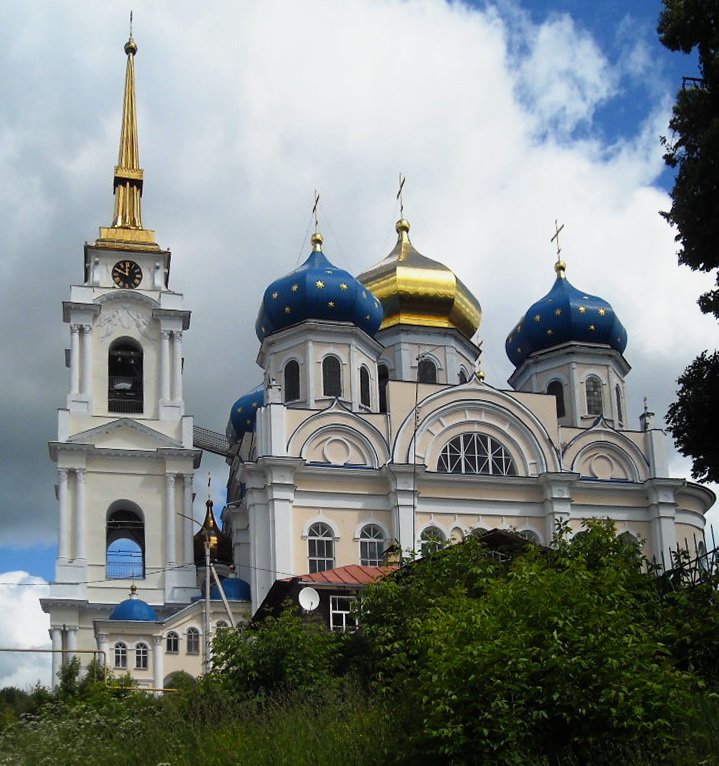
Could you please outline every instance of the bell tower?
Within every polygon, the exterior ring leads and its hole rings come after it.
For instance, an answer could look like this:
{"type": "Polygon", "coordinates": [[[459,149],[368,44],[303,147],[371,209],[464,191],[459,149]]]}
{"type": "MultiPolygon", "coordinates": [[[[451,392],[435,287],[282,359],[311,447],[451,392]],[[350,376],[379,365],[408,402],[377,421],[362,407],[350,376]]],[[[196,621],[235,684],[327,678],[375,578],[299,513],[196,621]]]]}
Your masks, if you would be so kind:
{"type": "MultiPolygon", "coordinates": [[[[134,581],[141,580],[143,596],[162,618],[187,603],[196,592],[192,520],[192,481],[202,453],[193,447],[193,419],[184,413],[182,336],[190,327],[190,312],[183,307],[183,295],[170,289],[170,252],[157,245],[155,232],[142,226],[143,171],[139,161],[134,62],[138,47],[131,34],[123,49],[127,57],[119,154],[113,180],[114,210],[111,226],[100,227],[98,240],[84,247],[84,282],[71,286],[69,301],[63,302],[63,319],[70,328],[70,347],[65,353],[70,372],[70,387],[65,408],[58,411],[58,439],[49,444],[50,454],[57,466],[58,544],[55,578],[43,607],[50,615],[53,649],[96,649],[92,621],[107,618],[112,608],[123,599],[134,581]]],[[[61,655],[54,655],[54,677],[61,655]]]]}

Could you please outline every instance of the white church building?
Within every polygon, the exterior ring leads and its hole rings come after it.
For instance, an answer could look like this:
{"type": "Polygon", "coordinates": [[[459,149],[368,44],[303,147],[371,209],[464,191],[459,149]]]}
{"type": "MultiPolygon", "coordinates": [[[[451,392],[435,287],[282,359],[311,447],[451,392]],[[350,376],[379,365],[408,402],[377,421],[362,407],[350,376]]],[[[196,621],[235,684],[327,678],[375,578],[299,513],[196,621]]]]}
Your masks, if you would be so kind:
{"type": "Polygon", "coordinates": [[[202,672],[199,647],[225,622],[246,619],[261,603],[276,580],[351,565],[376,566],[394,542],[405,552],[424,552],[485,529],[514,529],[546,546],[559,521],[578,531],[585,519],[610,517],[618,530],[642,540],[645,556],[668,568],[678,546],[703,537],[704,516],[715,499],[710,489],[668,475],[667,438],[645,411],[634,428],[626,408],[627,334],[609,302],[571,286],[561,259],[547,276],[547,291],[509,329],[505,350],[515,368],[506,390],[488,385],[479,367],[480,304],[471,291],[449,268],[415,250],[406,219],[397,221],[397,243],[388,256],[358,277],[331,264],[316,229],[308,258],[299,268],[272,281],[258,301],[257,331],[263,386],[240,397],[231,407],[224,452],[229,466],[228,495],[220,533],[209,510],[204,528],[213,534],[213,562],[222,577],[236,569],[225,581],[228,601],[213,597],[208,616],[198,598],[206,575],[192,522],[193,476],[206,445],[186,410],[182,388],[183,334],[190,329],[190,313],[170,284],[170,254],[141,223],[142,171],[139,164],[134,91],[135,41],[126,43],[127,69],[119,161],[114,173],[115,218],[84,251],[84,282],[72,286],[62,314],[70,330],[70,388],[49,453],[57,465],[58,549],[55,579],[42,607],[50,614],[52,645],[60,651],[101,651],[114,669],[130,672],[145,685],[160,689],[170,671],[202,672]]]}

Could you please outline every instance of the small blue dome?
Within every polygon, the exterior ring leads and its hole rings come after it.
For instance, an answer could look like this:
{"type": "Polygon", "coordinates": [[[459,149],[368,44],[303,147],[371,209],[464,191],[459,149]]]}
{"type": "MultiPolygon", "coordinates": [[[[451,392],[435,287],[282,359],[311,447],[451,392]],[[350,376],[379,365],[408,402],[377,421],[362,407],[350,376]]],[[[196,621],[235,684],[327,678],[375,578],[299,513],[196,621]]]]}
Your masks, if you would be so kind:
{"type": "Polygon", "coordinates": [[[113,610],[110,616],[109,620],[128,621],[158,621],[157,614],[151,606],[136,596],[135,585],[131,590],[131,596],[117,605],[113,610]]]}
{"type": "Polygon", "coordinates": [[[271,283],[265,292],[256,323],[256,333],[260,341],[278,331],[308,319],[351,322],[372,336],[378,331],[383,315],[381,304],[369,290],[346,271],[338,268],[329,262],[321,250],[322,238],[318,233],[312,236],[313,250],[307,260],[291,273],[271,283]]]}
{"type": "MultiPolygon", "coordinates": [[[[232,576],[222,581],[223,590],[228,601],[251,601],[250,585],[245,581],[232,576]]],[[[210,595],[211,599],[218,600],[221,598],[218,587],[215,585],[210,588],[210,595]]]]}
{"type": "Polygon", "coordinates": [[[264,406],[264,387],[261,385],[250,392],[240,397],[232,406],[226,432],[227,438],[231,443],[235,443],[239,441],[245,433],[254,431],[257,412],[258,408],[264,406]]]}
{"type": "Polygon", "coordinates": [[[571,342],[606,345],[622,354],[627,344],[627,333],[609,303],[601,298],[583,293],[572,286],[564,276],[565,264],[560,260],[555,267],[557,278],[550,292],[531,306],[509,335],[505,345],[506,353],[513,364],[518,368],[533,352],[544,351],[571,342]]]}

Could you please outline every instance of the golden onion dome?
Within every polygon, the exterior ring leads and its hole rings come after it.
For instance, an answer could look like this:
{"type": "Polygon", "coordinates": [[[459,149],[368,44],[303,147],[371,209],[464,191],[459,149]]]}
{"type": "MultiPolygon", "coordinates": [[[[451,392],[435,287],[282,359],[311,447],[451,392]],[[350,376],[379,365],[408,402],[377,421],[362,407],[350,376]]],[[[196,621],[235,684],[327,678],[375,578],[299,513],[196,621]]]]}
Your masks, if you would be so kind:
{"type": "Polygon", "coordinates": [[[400,324],[430,327],[455,328],[469,339],[476,333],[481,320],[481,307],[476,298],[448,267],[421,254],[413,247],[408,235],[410,224],[406,219],[400,219],[396,225],[398,240],[390,254],[378,264],[357,277],[381,302],[384,314],[380,330],[400,324]]]}

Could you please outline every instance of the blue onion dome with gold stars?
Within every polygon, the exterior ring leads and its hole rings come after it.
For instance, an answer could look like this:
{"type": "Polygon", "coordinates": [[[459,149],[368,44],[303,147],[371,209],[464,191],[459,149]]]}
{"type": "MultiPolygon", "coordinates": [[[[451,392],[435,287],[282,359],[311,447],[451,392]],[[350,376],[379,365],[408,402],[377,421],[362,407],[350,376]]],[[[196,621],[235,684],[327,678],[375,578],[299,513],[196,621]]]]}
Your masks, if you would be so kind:
{"type": "Polygon", "coordinates": [[[323,236],[316,232],[312,237],[312,251],[306,261],[291,273],[271,283],[265,291],[256,323],[256,334],[261,341],[269,335],[308,319],[350,322],[372,336],[376,333],[382,320],[381,304],[370,291],[347,272],[330,263],[322,251],[323,236]]]}
{"type": "Polygon", "coordinates": [[[555,263],[556,280],[550,292],[530,307],[509,335],[505,345],[506,353],[513,364],[518,367],[533,353],[547,350],[569,342],[606,345],[622,354],[627,344],[627,333],[610,304],[601,298],[579,291],[565,277],[566,265],[562,260],[555,263]]]}
{"type": "Polygon", "coordinates": [[[158,621],[158,617],[154,609],[148,604],[137,596],[137,587],[133,584],[130,589],[130,597],[120,603],[115,607],[110,615],[109,619],[117,621],[158,621]]]}
{"type": "Polygon", "coordinates": [[[401,324],[428,327],[455,328],[470,340],[476,332],[481,322],[481,306],[473,294],[448,267],[423,255],[416,250],[409,238],[410,223],[402,217],[395,225],[398,237],[395,247],[385,259],[357,278],[381,300],[384,313],[381,329],[401,324]]]}
{"type": "Polygon", "coordinates": [[[241,440],[244,434],[255,430],[256,417],[258,408],[264,406],[264,387],[261,385],[242,396],[232,405],[226,431],[226,435],[230,443],[235,443],[241,440]]]}

